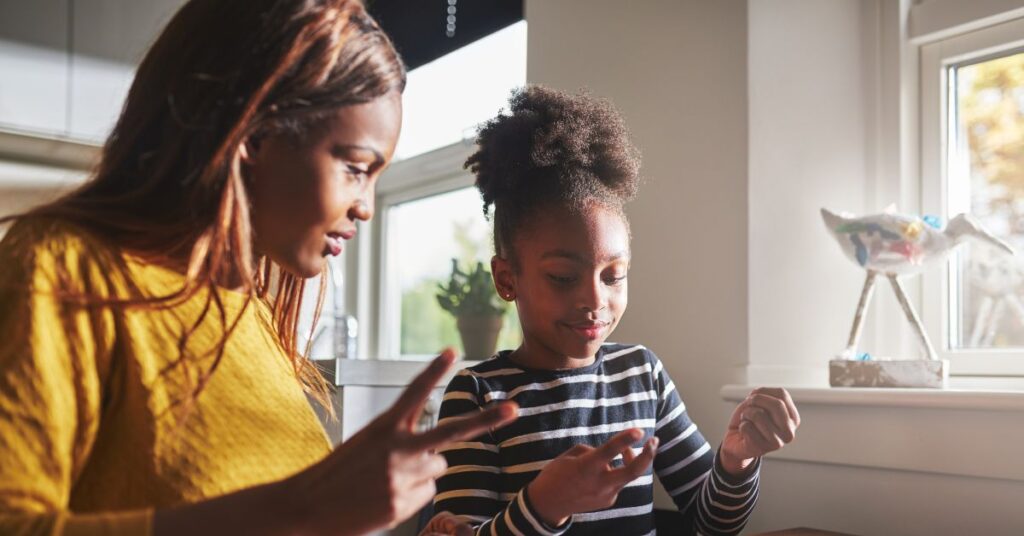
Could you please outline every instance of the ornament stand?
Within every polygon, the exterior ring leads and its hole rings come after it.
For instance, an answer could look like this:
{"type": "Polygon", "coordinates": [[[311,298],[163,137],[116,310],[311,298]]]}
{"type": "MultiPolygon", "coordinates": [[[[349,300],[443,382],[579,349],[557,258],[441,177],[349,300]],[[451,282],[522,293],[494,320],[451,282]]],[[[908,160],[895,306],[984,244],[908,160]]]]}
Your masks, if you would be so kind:
{"type": "Polygon", "coordinates": [[[899,280],[895,274],[884,274],[889,280],[904,313],[911,324],[927,357],[919,359],[859,359],[856,350],[862,331],[864,314],[870,304],[878,272],[873,270],[868,270],[855,315],[847,346],[840,358],[831,360],[829,367],[830,385],[834,387],[890,387],[945,388],[948,382],[949,361],[938,359],[916,312],[911,305],[899,280]]]}

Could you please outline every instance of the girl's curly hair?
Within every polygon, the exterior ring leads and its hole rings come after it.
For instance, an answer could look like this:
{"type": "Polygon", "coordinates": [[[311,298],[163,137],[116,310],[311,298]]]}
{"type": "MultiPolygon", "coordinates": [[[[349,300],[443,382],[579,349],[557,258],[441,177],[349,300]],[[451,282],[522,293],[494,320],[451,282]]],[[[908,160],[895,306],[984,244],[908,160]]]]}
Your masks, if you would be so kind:
{"type": "Polygon", "coordinates": [[[595,203],[617,211],[624,216],[622,206],[635,196],[639,181],[640,154],[630,140],[622,118],[610,102],[583,92],[572,94],[537,85],[531,85],[514,91],[509,102],[509,110],[486,122],[478,132],[478,150],[465,162],[465,167],[476,175],[476,185],[482,195],[484,215],[493,217],[495,253],[503,257],[510,257],[513,233],[520,229],[525,219],[540,208],[557,207],[564,210],[579,211],[595,203]]]}

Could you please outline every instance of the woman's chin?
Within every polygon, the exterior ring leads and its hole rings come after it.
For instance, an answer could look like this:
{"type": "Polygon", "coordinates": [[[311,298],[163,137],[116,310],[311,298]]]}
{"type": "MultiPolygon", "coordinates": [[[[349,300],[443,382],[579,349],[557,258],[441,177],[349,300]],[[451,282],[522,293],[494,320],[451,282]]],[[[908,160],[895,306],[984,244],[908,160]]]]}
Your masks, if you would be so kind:
{"type": "Polygon", "coordinates": [[[286,261],[279,260],[275,260],[282,270],[296,276],[306,279],[314,277],[321,274],[324,270],[326,262],[325,258],[321,256],[307,258],[293,258],[286,261]]]}

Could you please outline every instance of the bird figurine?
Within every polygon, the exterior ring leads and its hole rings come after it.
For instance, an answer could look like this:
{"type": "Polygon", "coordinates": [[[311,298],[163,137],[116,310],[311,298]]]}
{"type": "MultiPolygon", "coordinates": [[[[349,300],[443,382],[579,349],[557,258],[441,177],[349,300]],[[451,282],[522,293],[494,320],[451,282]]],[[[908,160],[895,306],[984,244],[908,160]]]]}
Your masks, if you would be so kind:
{"type": "Polygon", "coordinates": [[[904,313],[911,324],[928,359],[936,360],[937,356],[916,312],[910,303],[899,280],[900,276],[919,273],[925,265],[945,258],[958,245],[969,239],[976,239],[1012,256],[1013,249],[984,229],[981,224],[967,214],[957,215],[944,226],[939,218],[932,216],[919,217],[897,213],[891,206],[885,213],[859,217],[835,214],[823,208],[821,212],[825,224],[845,254],[867,272],[847,346],[840,358],[845,359],[857,359],[856,349],[861,333],[863,316],[870,302],[876,278],[880,273],[889,280],[904,313]]]}

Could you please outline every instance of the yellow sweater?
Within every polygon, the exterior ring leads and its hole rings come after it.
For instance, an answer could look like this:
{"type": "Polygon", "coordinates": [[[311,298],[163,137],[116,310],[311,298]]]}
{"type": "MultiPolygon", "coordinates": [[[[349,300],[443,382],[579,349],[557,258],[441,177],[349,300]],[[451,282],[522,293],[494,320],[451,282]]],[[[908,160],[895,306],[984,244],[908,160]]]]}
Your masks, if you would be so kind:
{"type": "MultiPolygon", "coordinates": [[[[199,317],[206,299],[203,293],[178,306],[159,310],[75,305],[55,291],[85,292],[96,297],[163,296],[181,287],[183,275],[129,257],[70,225],[51,222],[23,222],[13,226],[0,244],[0,535],[149,535],[153,509],[204,499],[291,475],[325,456],[331,447],[271,327],[269,308],[255,301],[248,307],[228,343],[224,357],[184,424],[179,426],[175,402],[187,398],[190,384],[180,367],[173,366],[181,334],[199,317]]],[[[197,329],[186,345],[187,355],[203,356],[219,339],[223,329],[215,310],[197,329]]],[[[229,318],[235,318],[242,307],[242,294],[220,291],[229,318]]]]}

